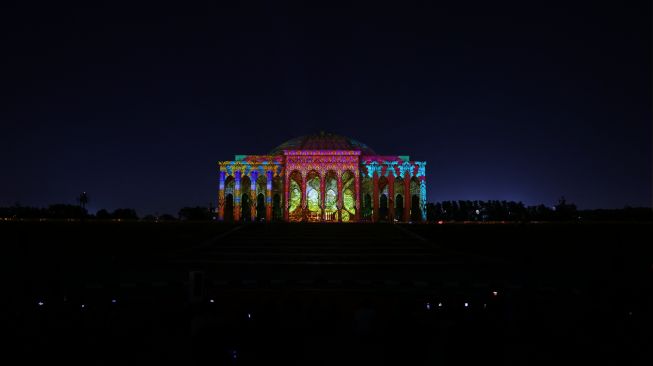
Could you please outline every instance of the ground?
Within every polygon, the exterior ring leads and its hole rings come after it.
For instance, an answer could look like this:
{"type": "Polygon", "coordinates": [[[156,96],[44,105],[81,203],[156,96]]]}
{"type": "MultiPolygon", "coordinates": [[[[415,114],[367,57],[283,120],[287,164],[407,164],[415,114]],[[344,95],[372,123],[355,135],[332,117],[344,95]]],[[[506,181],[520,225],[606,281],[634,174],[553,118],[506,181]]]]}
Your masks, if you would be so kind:
{"type": "Polygon", "coordinates": [[[610,360],[622,364],[646,363],[651,357],[651,277],[653,273],[650,239],[652,224],[406,225],[376,224],[263,224],[100,222],[0,222],[0,235],[4,244],[3,266],[9,280],[5,331],[18,351],[29,361],[63,359],[71,363],[98,364],[156,362],[211,364],[267,364],[279,361],[289,364],[451,364],[476,362],[508,364],[547,364],[559,360],[582,363],[610,360]]]}

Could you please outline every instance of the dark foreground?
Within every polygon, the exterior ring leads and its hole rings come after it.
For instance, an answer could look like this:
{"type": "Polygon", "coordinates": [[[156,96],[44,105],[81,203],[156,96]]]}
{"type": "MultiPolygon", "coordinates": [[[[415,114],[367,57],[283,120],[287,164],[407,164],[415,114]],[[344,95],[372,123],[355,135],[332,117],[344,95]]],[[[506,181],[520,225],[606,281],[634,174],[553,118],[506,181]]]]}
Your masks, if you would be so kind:
{"type": "Polygon", "coordinates": [[[0,226],[5,274],[3,325],[7,362],[15,352],[19,364],[62,361],[66,364],[241,364],[335,365],[350,364],[397,365],[504,364],[528,365],[569,364],[652,364],[652,228],[650,224],[433,225],[309,224],[238,225],[205,223],[2,222],[0,226]]]}

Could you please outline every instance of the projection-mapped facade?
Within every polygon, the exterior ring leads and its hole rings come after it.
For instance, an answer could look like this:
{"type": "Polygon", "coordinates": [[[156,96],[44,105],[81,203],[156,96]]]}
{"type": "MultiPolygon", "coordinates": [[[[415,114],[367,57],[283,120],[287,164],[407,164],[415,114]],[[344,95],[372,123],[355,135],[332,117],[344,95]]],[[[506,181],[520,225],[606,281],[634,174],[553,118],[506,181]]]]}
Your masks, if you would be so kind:
{"type": "Polygon", "coordinates": [[[269,221],[274,220],[320,222],[385,221],[421,221],[426,219],[426,161],[410,161],[409,156],[390,156],[378,155],[367,145],[346,137],[323,132],[319,134],[302,136],[285,142],[266,155],[236,155],[234,161],[220,161],[219,167],[218,219],[230,221],[269,221]]]}

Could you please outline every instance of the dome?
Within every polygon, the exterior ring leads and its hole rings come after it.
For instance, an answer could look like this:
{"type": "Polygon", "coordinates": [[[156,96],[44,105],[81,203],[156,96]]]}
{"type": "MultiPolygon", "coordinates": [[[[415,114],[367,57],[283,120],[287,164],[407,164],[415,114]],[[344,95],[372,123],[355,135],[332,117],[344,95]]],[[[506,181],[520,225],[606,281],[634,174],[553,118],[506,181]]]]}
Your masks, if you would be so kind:
{"type": "Polygon", "coordinates": [[[285,142],[273,149],[270,153],[272,155],[276,155],[283,154],[283,150],[360,150],[362,155],[377,155],[372,149],[363,143],[353,139],[335,134],[329,133],[321,132],[318,134],[306,135],[294,138],[285,142]]]}

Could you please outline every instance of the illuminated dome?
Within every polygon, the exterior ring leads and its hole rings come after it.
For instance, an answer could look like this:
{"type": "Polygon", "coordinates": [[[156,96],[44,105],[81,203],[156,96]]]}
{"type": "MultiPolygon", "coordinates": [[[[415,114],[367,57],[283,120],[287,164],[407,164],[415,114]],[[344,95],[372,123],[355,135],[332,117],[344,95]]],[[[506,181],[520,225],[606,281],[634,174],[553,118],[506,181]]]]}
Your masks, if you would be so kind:
{"type": "Polygon", "coordinates": [[[278,155],[283,154],[283,150],[360,150],[362,155],[377,155],[372,149],[365,144],[353,139],[340,135],[329,133],[321,132],[317,134],[306,135],[294,138],[285,142],[273,149],[270,153],[272,155],[278,155]]]}

